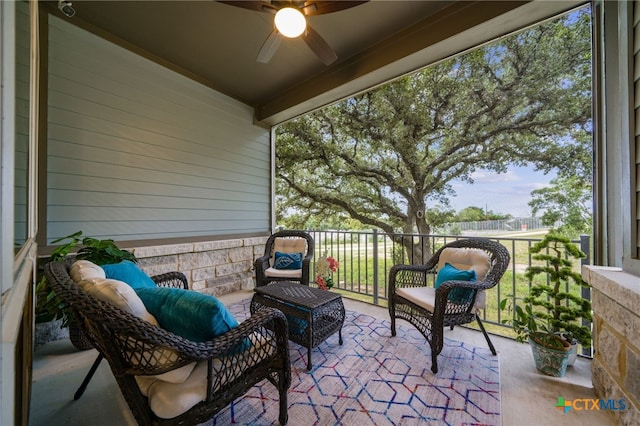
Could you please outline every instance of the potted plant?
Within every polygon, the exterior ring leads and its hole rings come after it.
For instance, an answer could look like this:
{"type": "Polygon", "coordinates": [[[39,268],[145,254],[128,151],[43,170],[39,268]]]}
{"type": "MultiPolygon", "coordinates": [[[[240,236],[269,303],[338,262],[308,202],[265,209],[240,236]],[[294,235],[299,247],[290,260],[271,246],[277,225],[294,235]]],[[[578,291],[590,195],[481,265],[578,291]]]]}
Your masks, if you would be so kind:
{"type": "MultiPolygon", "coordinates": [[[[90,237],[82,237],[82,230],[68,236],[55,240],[52,244],[62,243],[54,249],[48,261],[58,261],[62,260],[78,247],[81,246],[76,255],[76,259],[88,260],[98,265],[117,263],[123,260],[137,261],[136,257],[130,252],[118,248],[113,240],[100,240],[90,237]]],[[[69,327],[69,334],[73,345],[79,349],[88,349],[93,346],[80,334],[79,328],[74,322],[72,313],[65,304],[60,301],[47,283],[46,278],[43,274],[36,287],[35,323],[39,324],[57,320],[61,320],[60,327],[69,327]]]]}
{"type": "Polygon", "coordinates": [[[337,272],[339,267],[339,263],[336,259],[331,256],[327,255],[325,250],[324,256],[319,259],[316,266],[317,272],[316,279],[315,281],[319,288],[323,290],[329,290],[334,286],[333,273],[337,272]]]}
{"type": "MultiPolygon", "coordinates": [[[[591,321],[591,305],[590,301],[572,293],[569,286],[588,287],[581,275],[573,270],[572,260],[583,258],[587,256],[566,237],[552,229],[542,240],[530,248],[529,252],[533,254],[533,259],[543,262],[542,265],[532,265],[527,268],[525,275],[532,283],[528,296],[521,298],[523,306],[516,304],[517,298],[512,297],[501,301],[501,309],[505,309],[508,302],[512,300],[512,305],[508,308],[513,314],[513,318],[503,322],[511,322],[516,333],[516,339],[521,342],[528,340],[532,347],[537,369],[548,375],[562,377],[565,373],[572,351],[572,344],[577,343],[587,346],[591,343],[591,328],[582,324],[582,320],[591,321]]],[[[577,344],[574,344],[574,350],[577,356],[577,344]]]]}

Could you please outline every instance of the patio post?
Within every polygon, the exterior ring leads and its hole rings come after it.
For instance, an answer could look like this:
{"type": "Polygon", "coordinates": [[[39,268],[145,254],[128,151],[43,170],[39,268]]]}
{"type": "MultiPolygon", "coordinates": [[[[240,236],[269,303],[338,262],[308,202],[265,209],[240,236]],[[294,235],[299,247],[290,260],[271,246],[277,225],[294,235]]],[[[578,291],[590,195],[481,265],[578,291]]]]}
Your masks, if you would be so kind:
{"type": "MultiPolygon", "coordinates": [[[[585,258],[581,259],[581,266],[590,264],[590,235],[580,235],[580,249],[586,254],[585,258]]],[[[590,287],[581,287],[581,297],[588,300],[591,300],[591,291],[590,287]]],[[[593,356],[593,342],[591,348],[582,348],[582,355],[589,356],[589,357],[593,356]]],[[[590,326],[590,322],[582,318],[582,324],[586,326],[590,326]]]]}
{"type": "Polygon", "coordinates": [[[373,229],[373,292],[374,304],[378,305],[378,233],[377,229],[373,229]]]}

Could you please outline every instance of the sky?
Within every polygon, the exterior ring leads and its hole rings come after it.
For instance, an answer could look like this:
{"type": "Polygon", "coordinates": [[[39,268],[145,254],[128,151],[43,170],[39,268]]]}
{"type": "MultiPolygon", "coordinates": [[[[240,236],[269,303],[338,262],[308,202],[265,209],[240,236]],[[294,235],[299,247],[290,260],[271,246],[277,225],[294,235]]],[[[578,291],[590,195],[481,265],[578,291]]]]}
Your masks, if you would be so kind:
{"type": "Polygon", "coordinates": [[[450,198],[451,206],[455,211],[459,211],[466,207],[472,206],[483,208],[498,214],[510,214],[515,217],[532,217],[531,210],[528,204],[533,190],[548,186],[550,180],[555,177],[555,172],[545,175],[541,172],[535,172],[532,168],[511,166],[506,173],[498,174],[492,171],[480,170],[473,173],[474,184],[463,182],[454,182],[453,187],[458,196],[450,198]]]}

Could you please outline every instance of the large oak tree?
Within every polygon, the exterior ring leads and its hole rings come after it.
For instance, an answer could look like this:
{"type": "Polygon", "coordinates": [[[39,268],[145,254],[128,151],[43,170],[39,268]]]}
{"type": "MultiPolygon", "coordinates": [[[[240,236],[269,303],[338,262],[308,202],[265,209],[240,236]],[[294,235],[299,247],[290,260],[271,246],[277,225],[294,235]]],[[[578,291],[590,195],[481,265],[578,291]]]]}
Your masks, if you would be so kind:
{"type": "MultiPolygon", "coordinates": [[[[365,93],[355,96],[280,125],[276,130],[276,202],[278,219],[289,217],[288,225],[303,228],[313,220],[344,215],[389,233],[416,233],[428,235],[445,217],[442,206],[447,207],[454,179],[472,183],[472,172],[481,169],[502,173],[511,165],[527,165],[541,171],[560,170],[570,175],[577,159],[590,158],[591,138],[587,137],[591,124],[591,68],[590,20],[588,10],[583,10],[499,40],[492,44],[444,61],[365,93]]],[[[412,241],[407,248],[414,263],[423,261],[432,249],[423,242],[412,241]]]]}

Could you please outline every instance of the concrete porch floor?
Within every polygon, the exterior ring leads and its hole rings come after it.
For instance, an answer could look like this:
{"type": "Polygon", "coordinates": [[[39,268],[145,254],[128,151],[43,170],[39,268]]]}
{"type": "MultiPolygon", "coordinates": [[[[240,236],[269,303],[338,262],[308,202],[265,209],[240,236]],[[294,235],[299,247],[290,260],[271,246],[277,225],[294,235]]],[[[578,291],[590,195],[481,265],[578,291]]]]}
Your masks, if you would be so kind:
{"type": "MultiPolygon", "coordinates": [[[[81,425],[90,424],[95,426],[136,425],[106,362],[101,364],[81,399],[74,402],[73,395],[95,359],[97,351],[93,350],[80,352],[74,349],[68,339],[49,343],[37,349],[34,356],[32,393],[29,425],[35,426],[81,425]]],[[[580,411],[572,410],[565,414],[555,407],[559,396],[567,400],[597,398],[591,384],[590,360],[580,358],[567,371],[564,378],[555,378],[546,376],[536,371],[529,346],[496,336],[491,336],[500,358],[502,413],[502,425],[592,425],[603,426],[615,424],[613,416],[606,411],[580,411]]],[[[479,331],[458,327],[452,331],[448,330],[444,333],[448,338],[467,342],[480,347],[487,346],[483,336],[479,331]]],[[[364,313],[388,320],[388,312],[383,308],[344,298],[345,308],[364,313]]],[[[219,297],[227,305],[253,296],[251,291],[240,291],[219,297]]],[[[408,325],[401,320],[399,324],[408,325]]]]}

